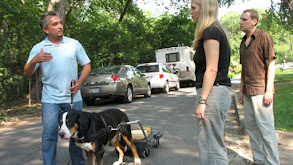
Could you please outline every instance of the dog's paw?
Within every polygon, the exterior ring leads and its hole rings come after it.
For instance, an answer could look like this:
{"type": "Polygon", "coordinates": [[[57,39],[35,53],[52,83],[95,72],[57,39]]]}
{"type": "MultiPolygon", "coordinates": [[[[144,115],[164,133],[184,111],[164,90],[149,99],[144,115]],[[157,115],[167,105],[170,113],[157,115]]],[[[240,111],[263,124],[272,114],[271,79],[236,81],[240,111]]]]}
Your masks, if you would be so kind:
{"type": "Polygon", "coordinates": [[[136,165],[141,165],[141,159],[137,158],[135,158],[134,163],[136,165]]]}
{"type": "Polygon", "coordinates": [[[113,165],[122,165],[123,161],[124,160],[120,159],[119,160],[113,163],[113,165]]]}

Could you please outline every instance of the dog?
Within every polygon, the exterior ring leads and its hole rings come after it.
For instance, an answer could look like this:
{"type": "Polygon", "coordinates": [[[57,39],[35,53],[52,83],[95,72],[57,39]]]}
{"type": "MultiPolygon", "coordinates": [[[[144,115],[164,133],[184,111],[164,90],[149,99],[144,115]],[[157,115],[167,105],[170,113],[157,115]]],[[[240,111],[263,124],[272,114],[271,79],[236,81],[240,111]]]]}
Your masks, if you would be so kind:
{"type": "Polygon", "coordinates": [[[123,163],[124,154],[122,144],[120,144],[119,137],[128,145],[132,152],[134,157],[134,161],[135,165],[140,165],[141,161],[137,152],[137,150],[132,140],[131,130],[130,126],[125,122],[129,122],[127,115],[119,109],[108,109],[98,113],[93,113],[74,110],[69,110],[60,114],[59,121],[60,128],[59,132],[59,136],[63,139],[69,139],[71,138],[75,140],[76,145],[85,150],[90,165],[96,165],[96,161],[98,165],[103,165],[104,146],[109,142],[119,153],[119,157],[118,161],[114,162],[113,165],[119,165],[123,163]]]}

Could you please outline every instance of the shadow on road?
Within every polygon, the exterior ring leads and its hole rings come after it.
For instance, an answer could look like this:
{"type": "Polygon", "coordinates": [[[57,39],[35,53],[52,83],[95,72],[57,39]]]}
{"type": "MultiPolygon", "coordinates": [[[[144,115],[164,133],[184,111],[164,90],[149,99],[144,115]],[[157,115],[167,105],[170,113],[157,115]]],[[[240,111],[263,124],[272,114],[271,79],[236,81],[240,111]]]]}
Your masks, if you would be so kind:
{"type": "MultiPolygon", "coordinates": [[[[129,117],[131,121],[140,120],[143,126],[151,127],[155,130],[162,131],[163,136],[160,140],[160,145],[157,149],[152,147],[150,157],[141,160],[143,165],[167,165],[192,164],[198,165],[198,149],[196,143],[197,139],[196,134],[195,103],[195,97],[196,95],[195,88],[183,88],[178,91],[171,91],[167,94],[161,93],[157,93],[148,98],[143,98],[140,96],[134,99],[132,103],[126,104],[118,104],[112,101],[106,104],[100,104],[93,106],[85,106],[83,111],[94,112],[99,112],[106,109],[113,108],[118,108],[125,112],[129,117]]],[[[22,164],[26,165],[33,164],[37,165],[42,164],[41,157],[41,139],[42,129],[41,120],[33,120],[21,125],[0,128],[0,164],[11,165],[15,165],[22,164]]],[[[68,141],[58,139],[57,158],[58,164],[67,164],[69,160],[68,147],[68,141]]],[[[107,145],[105,149],[104,165],[109,165],[118,160],[117,157],[114,153],[114,148],[107,145]]],[[[238,162],[246,162],[245,158],[230,149],[228,149],[229,158],[231,159],[231,163],[237,162],[237,165],[242,165],[238,162]]],[[[132,164],[134,158],[130,155],[125,158],[125,164],[132,164]]],[[[227,124],[234,124],[231,117],[227,119],[227,124]]],[[[229,129],[234,129],[233,127],[229,127],[229,129]]]]}

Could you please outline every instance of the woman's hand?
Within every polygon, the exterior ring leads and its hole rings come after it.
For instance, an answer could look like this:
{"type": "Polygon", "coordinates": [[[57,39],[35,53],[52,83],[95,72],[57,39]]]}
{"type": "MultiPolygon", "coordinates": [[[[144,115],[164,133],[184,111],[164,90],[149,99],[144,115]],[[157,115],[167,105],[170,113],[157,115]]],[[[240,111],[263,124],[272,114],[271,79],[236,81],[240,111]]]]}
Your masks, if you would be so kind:
{"type": "Polygon", "coordinates": [[[196,118],[199,120],[205,120],[205,114],[206,108],[206,104],[198,104],[197,108],[196,109],[196,118]]]}

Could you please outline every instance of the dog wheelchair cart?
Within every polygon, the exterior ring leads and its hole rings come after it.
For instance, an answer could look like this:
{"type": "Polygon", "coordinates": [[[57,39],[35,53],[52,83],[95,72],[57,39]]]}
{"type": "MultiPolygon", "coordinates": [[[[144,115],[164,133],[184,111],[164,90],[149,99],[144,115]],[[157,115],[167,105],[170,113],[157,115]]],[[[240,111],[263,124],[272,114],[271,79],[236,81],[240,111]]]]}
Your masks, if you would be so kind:
{"type": "MultiPolygon", "coordinates": [[[[162,136],[162,132],[160,131],[154,131],[150,129],[144,129],[142,125],[139,120],[135,120],[137,121],[132,121],[124,123],[120,123],[120,125],[125,125],[138,124],[139,128],[139,130],[132,130],[132,135],[134,135],[133,133],[134,131],[138,131],[143,134],[142,137],[138,138],[133,137],[133,141],[138,153],[140,157],[146,158],[150,155],[150,151],[152,147],[159,147],[160,143],[160,139],[162,136]]],[[[125,151],[125,153],[131,153],[131,151],[128,147],[127,145],[124,147],[127,147],[125,151]]],[[[116,149],[115,151],[116,155],[119,155],[118,151],[116,149]]]]}

